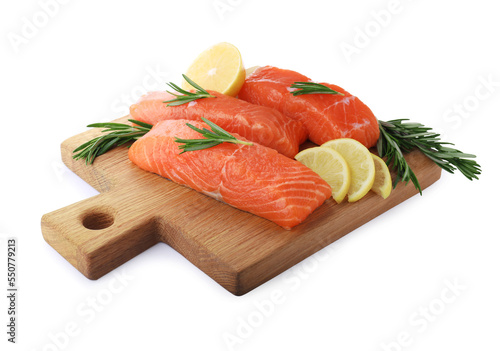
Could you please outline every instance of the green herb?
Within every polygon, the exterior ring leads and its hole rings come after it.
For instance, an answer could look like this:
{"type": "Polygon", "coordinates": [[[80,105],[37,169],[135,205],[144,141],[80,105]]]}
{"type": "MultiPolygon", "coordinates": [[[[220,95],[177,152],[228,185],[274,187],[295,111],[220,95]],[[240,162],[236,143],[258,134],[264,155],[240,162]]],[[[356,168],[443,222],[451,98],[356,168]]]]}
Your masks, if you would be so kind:
{"type": "Polygon", "coordinates": [[[291,88],[295,88],[299,90],[290,91],[295,96],[307,94],[327,94],[340,95],[344,96],[344,94],[336,91],[324,85],[318,83],[308,82],[296,82],[291,85],[291,88]]]}
{"type": "Polygon", "coordinates": [[[185,124],[192,129],[202,134],[206,138],[202,139],[181,139],[176,137],[176,142],[184,144],[178,147],[183,150],[181,154],[188,151],[193,151],[205,149],[218,145],[224,142],[227,142],[235,144],[253,145],[253,143],[240,140],[236,138],[214,123],[202,117],[201,119],[209,126],[210,126],[211,130],[205,129],[207,128],[200,129],[188,123],[185,124]]]}
{"type": "Polygon", "coordinates": [[[429,128],[419,123],[406,122],[408,119],[398,119],[385,122],[379,121],[380,136],[377,145],[378,152],[381,157],[387,157],[387,165],[392,164],[392,168],[396,171],[397,177],[394,183],[394,188],[399,181],[407,182],[411,180],[422,195],[422,191],[415,175],[405,160],[403,153],[408,152],[416,148],[447,172],[452,173],[458,169],[464,176],[470,180],[477,179],[481,171],[480,165],[471,159],[477,156],[464,153],[456,149],[445,146],[443,145],[455,145],[450,143],[440,141],[439,134],[431,132],[432,128],[429,128]]]}
{"type": "Polygon", "coordinates": [[[176,106],[180,105],[194,101],[198,99],[207,98],[216,98],[205,90],[193,81],[190,78],[183,74],[183,78],[192,86],[196,89],[195,93],[190,92],[183,89],[171,82],[166,84],[177,92],[183,95],[173,93],[167,90],[167,92],[177,97],[171,100],[164,101],[164,103],[168,103],[167,106],[176,106]]]}
{"type": "Polygon", "coordinates": [[[102,133],[111,132],[107,134],[97,137],[81,145],[73,151],[73,158],[77,160],[80,159],[85,159],[86,164],[92,164],[97,156],[101,155],[113,148],[128,143],[126,142],[134,141],[146,134],[152,127],[152,125],[132,119],[127,120],[138,125],[134,126],[128,124],[116,123],[97,123],[88,125],[87,127],[100,128],[105,128],[102,133]]]}
{"type": "MultiPolygon", "coordinates": [[[[74,150],[73,158],[77,160],[80,159],[85,159],[86,164],[92,164],[96,158],[113,148],[136,140],[143,136],[152,129],[153,125],[131,119],[127,121],[138,125],[134,126],[128,124],[118,123],[97,123],[88,125],[87,127],[106,128],[101,131],[107,134],[97,137],[81,145],[74,150]]],[[[181,153],[198,150],[206,149],[220,144],[224,142],[247,145],[253,145],[253,143],[240,140],[236,138],[214,123],[202,117],[201,119],[210,126],[211,130],[205,128],[200,129],[188,123],[185,124],[192,129],[202,134],[206,138],[200,139],[181,139],[176,137],[175,141],[185,145],[179,145],[179,148],[183,150],[181,153]]]]}

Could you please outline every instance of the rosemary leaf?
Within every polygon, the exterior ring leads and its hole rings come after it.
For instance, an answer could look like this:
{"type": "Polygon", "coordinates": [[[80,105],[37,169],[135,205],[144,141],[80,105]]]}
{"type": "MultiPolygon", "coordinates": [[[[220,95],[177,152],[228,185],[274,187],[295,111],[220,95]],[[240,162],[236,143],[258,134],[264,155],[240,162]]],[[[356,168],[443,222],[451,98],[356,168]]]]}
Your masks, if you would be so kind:
{"type": "MultiPolygon", "coordinates": [[[[154,127],[150,124],[130,119],[128,121],[136,125],[117,123],[96,123],[88,125],[87,127],[104,128],[101,132],[106,133],[84,143],[73,150],[73,159],[84,159],[87,164],[92,164],[96,158],[114,148],[136,140],[144,135],[154,127]]],[[[206,138],[196,139],[187,139],[175,138],[176,142],[180,143],[179,147],[183,153],[189,151],[203,150],[220,144],[224,142],[247,145],[253,145],[253,143],[240,140],[235,137],[214,123],[202,117],[202,119],[212,130],[198,128],[187,122],[187,126],[203,135],[206,138]]]]}
{"type": "Polygon", "coordinates": [[[181,94],[177,94],[167,91],[168,92],[176,97],[176,98],[162,102],[167,103],[167,106],[177,106],[194,101],[198,99],[207,98],[216,98],[212,95],[207,92],[207,91],[190,79],[190,78],[183,74],[183,78],[191,85],[195,88],[196,92],[190,92],[183,89],[171,82],[166,84],[171,88],[181,94]]]}
{"type": "Polygon", "coordinates": [[[325,94],[340,95],[344,96],[344,94],[336,91],[324,85],[318,83],[308,82],[294,82],[290,87],[298,90],[291,91],[291,94],[295,96],[309,94],[325,94]]]}
{"type": "Polygon", "coordinates": [[[152,127],[153,125],[131,119],[127,120],[138,125],[134,126],[128,124],[116,123],[96,123],[88,125],[88,127],[100,128],[104,128],[102,132],[107,134],[102,135],[84,143],[72,151],[74,152],[73,158],[77,160],[80,159],[84,159],[87,164],[92,164],[96,158],[113,148],[136,140],[146,134],[152,127]]]}
{"type": "Polygon", "coordinates": [[[196,127],[189,123],[186,123],[187,126],[201,134],[205,137],[201,139],[184,139],[176,138],[176,142],[180,143],[179,149],[183,150],[181,154],[185,152],[192,151],[201,150],[209,148],[220,144],[226,142],[237,144],[249,145],[253,145],[253,143],[240,140],[235,137],[214,123],[202,117],[201,119],[212,129],[210,130],[205,128],[201,129],[196,127]]]}
{"type": "Polygon", "coordinates": [[[440,135],[431,131],[433,129],[424,126],[419,123],[408,122],[407,118],[387,121],[379,121],[380,136],[377,145],[378,154],[382,157],[387,157],[386,163],[391,166],[396,172],[397,176],[394,182],[394,188],[399,181],[407,182],[412,181],[417,190],[422,194],[422,190],[415,175],[407,163],[402,152],[408,152],[416,148],[443,169],[450,173],[454,173],[455,170],[459,170],[464,176],[470,180],[477,179],[481,171],[480,165],[471,159],[477,156],[465,153],[453,148],[442,145],[455,145],[451,143],[440,141],[440,135]]]}

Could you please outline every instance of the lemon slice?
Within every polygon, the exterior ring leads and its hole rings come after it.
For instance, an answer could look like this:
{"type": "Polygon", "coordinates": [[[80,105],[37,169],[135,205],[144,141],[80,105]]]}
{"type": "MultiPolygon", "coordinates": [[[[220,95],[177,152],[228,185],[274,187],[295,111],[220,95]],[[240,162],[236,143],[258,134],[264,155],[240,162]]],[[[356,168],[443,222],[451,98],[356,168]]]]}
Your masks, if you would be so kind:
{"type": "Polygon", "coordinates": [[[362,144],[354,139],[346,138],[342,138],[329,141],[320,146],[333,149],[340,153],[347,163],[351,172],[351,183],[348,192],[348,201],[353,202],[357,201],[367,194],[372,187],[375,177],[375,167],[373,159],[368,149],[362,144]]]}
{"type": "Polygon", "coordinates": [[[332,197],[337,203],[341,203],[345,197],[349,189],[351,180],[350,171],[348,165],[344,159],[339,153],[332,149],[320,147],[312,147],[304,150],[298,153],[294,158],[315,172],[331,186],[332,190],[332,197]]]}
{"type": "MultiPolygon", "coordinates": [[[[190,66],[185,74],[192,80],[206,90],[213,90],[233,97],[237,95],[245,80],[245,70],[243,64],[241,55],[239,51],[234,45],[224,42],[215,45],[201,53],[190,66]]],[[[184,80],[181,87],[186,90],[193,89],[191,85],[184,80]]]]}
{"type": "Polygon", "coordinates": [[[391,177],[390,172],[385,162],[379,157],[373,154],[372,153],[372,157],[374,161],[375,167],[375,179],[373,184],[371,190],[385,199],[390,195],[392,187],[392,181],[391,177]]]}

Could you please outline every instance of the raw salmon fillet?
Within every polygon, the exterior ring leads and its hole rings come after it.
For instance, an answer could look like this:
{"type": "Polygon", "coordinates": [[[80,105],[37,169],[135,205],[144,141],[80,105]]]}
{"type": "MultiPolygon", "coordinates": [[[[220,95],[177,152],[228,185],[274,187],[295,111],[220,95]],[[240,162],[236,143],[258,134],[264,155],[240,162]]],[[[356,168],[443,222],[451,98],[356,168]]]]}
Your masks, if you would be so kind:
{"type": "MultiPolygon", "coordinates": [[[[225,143],[207,149],[187,152],[180,154],[179,143],[175,142],[175,137],[186,139],[196,139],[203,138],[201,134],[186,126],[187,121],[198,128],[209,128],[203,121],[166,120],[156,123],[151,131],[132,144],[129,150],[129,159],[142,169],[158,174],[179,184],[184,185],[239,209],[270,220],[286,229],[290,229],[303,221],[331,195],[331,188],[322,178],[299,162],[284,156],[275,150],[255,143],[251,146],[225,143]]],[[[240,136],[232,134],[239,139],[246,140],[240,136]]]]}
{"type": "Polygon", "coordinates": [[[286,156],[293,157],[298,153],[299,145],[307,139],[307,132],[303,124],[287,117],[275,110],[264,106],[255,105],[244,101],[212,91],[208,92],[217,98],[209,98],[199,99],[189,103],[177,106],[168,106],[164,101],[170,100],[176,97],[166,92],[157,91],[149,93],[141,98],[138,102],[130,107],[130,113],[133,119],[148,123],[153,125],[162,120],[173,119],[199,120],[203,117],[218,125],[230,133],[236,133],[249,140],[274,149],[286,156]]]}
{"type": "Polygon", "coordinates": [[[377,119],[369,108],[360,100],[343,89],[333,84],[321,83],[345,95],[315,94],[294,96],[290,93],[295,89],[290,86],[296,82],[311,82],[309,78],[299,73],[270,66],[265,66],[258,69],[248,76],[238,95],[240,99],[256,104],[270,107],[278,110],[288,117],[303,122],[307,129],[309,139],[319,145],[333,139],[344,138],[352,138],[357,140],[367,147],[371,147],[376,144],[380,133],[377,119]]]}

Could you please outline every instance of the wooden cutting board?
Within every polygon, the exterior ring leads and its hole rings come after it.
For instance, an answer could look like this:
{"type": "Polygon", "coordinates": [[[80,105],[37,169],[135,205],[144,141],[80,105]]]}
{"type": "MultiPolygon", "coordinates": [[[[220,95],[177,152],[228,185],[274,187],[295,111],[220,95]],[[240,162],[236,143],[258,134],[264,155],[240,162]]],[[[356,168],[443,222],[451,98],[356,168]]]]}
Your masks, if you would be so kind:
{"type": "MultiPolygon", "coordinates": [[[[386,200],[371,192],[358,202],[337,204],[330,198],[301,224],[291,230],[286,230],[267,220],[237,209],[156,175],[142,170],[129,161],[126,147],[117,148],[97,158],[93,165],[86,165],[82,160],[76,161],[72,159],[72,149],[100,134],[100,130],[92,129],[68,139],[62,143],[62,159],[67,166],[101,194],[44,215],[41,222],[43,235],[46,241],[83,274],[90,279],[97,279],[159,242],[163,242],[172,247],[234,295],[243,295],[343,236],[417,193],[413,185],[399,184],[386,200]]],[[[419,152],[415,151],[407,155],[407,160],[417,176],[423,190],[440,178],[441,169],[419,152]]],[[[125,122],[129,115],[115,121],[125,122]]]]}

